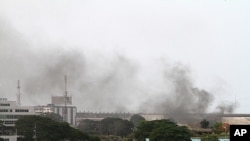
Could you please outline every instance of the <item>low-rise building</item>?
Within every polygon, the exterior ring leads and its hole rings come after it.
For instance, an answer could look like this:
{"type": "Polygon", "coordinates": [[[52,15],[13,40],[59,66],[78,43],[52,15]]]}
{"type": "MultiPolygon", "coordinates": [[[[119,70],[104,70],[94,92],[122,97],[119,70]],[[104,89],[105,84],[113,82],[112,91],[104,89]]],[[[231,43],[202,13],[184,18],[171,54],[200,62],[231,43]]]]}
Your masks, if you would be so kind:
{"type": "Polygon", "coordinates": [[[11,128],[15,128],[15,124],[18,119],[23,116],[32,115],[36,115],[35,111],[33,106],[24,106],[18,105],[16,101],[8,101],[7,98],[0,98],[0,120],[2,124],[2,128],[0,138],[10,141],[16,141],[18,136],[17,135],[17,131],[15,130],[10,130],[11,128]],[[5,126],[8,129],[4,129],[5,126]]]}
{"type": "Polygon", "coordinates": [[[3,121],[4,126],[15,126],[15,123],[20,117],[28,115],[34,115],[36,114],[33,106],[25,106],[17,105],[16,101],[8,101],[7,98],[0,98],[0,120],[3,121]]]}

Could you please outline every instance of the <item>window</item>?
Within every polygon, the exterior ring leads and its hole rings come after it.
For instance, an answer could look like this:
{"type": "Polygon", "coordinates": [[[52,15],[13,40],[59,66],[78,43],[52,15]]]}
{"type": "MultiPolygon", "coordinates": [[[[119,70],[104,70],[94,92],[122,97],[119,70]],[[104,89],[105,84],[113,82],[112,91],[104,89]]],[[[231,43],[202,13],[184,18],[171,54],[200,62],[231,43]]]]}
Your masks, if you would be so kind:
{"type": "Polygon", "coordinates": [[[8,103],[1,103],[0,106],[10,106],[10,104],[8,103]]]}
{"type": "Polygon", "coordinates": [[[27,109],[15,109],[15,112],[29,112],[29,110],[27,109]]]}
{"type": "Polygon", "coordinates": [[[0,109],[0,112],[8,112],[8,109],[0,109]]]}

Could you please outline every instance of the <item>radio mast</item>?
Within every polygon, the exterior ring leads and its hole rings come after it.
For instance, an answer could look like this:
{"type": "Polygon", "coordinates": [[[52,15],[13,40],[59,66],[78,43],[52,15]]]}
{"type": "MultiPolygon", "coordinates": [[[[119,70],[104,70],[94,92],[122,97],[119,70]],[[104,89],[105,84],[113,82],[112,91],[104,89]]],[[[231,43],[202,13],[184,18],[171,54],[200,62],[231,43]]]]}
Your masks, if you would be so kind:
{"type": "Polygon", "coordinates": [[[63,118],[64,122],[67,122],[67,114],[68,116],[67,111],[67,100],[68,102],[67,98],[68,100],[67,92],[68,94],[67,89],[67,76],[66,74],[64,78],[65,84],[64,97],[64,117],[63,118]]]}
{"type": "Polygon", "coordinates": [[[18,89],[17,94],[17,105],[20,106],[21,104],[21,98],[20,87],[21,89],[20,84],[20,80],[18,80],[17,85],[17,91],[18,89]]]}

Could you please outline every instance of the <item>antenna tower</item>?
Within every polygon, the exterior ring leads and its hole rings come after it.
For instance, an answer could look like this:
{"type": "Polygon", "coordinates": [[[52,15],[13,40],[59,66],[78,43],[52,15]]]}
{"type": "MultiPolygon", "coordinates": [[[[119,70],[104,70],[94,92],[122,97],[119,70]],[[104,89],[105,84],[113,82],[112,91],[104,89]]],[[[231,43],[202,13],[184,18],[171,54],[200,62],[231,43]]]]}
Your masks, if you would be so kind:
{"type": "Polygon", "coordinates": [[[21,89],[20,84],[20,80],[18,80],[17,85],[18,92],[17,93],[17,105],[21,105],[21,98],[20,87],[21,89]]]}
{"type": "Polygon", "coordinates": [[[65,75],[64,79],[65,83],[65,87],[64,96],[64,117],[63,119],[66,123],[67,121],[67,92],[68,94],[67,89],[67,75],[65,75]]]}

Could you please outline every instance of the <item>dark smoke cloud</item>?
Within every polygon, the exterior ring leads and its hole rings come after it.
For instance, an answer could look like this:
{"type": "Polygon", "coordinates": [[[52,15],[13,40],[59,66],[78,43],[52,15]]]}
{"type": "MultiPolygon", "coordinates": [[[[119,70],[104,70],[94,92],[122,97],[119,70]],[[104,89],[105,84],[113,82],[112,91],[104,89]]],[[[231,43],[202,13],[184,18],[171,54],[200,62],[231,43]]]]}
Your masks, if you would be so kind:
{"type": "Polygon", "coordinates": [[[220,114],[230,114],[234,112],[234,111],[238,106],[239,105],[235,102],[236,103],[228,102],[223,102],[216,107],[216,108],[220,114]]]}
{"type": "Polygon", "coordinates": [[[213,99],[213,95],[208,92],[204,90],[199,89],[194,86],[190,77],[190,72],[186,66],[180,64],[176,64],[172,65],[168,64],[165,68],[165,73],[163,77],[164,77],[166,83],[166,87],[170,88],[164,92],[166,93],[164,93],[155,99],[151,99],[146,102],[147,103],[151,103],[150,107],[142,106],[142,110],[146,112],[154,112],[163,113],[167,114],[167,117],[179,120],[189,120],[188,114],[197,113],[205,113],[209,107],[212,103],[213,99]],[[146,110],[151,109],[148,111],[146,110]]]}
{"type": "MultiPolygon", "coordinates": [[[[190,72],[188,68],[181,64],[175,63],[160,64],[165,69],[159,69],[156,74],[148,74],[153,76],[152,80],[146,83],[139,77],[144,77],[142,73],[145,68],[141,66],[133,60],[123,55],[112,55],[108,58],[95,54],[90,57],[88,53],[75,49],[56,48],[46,49],[39,48],[29,44],[29,39],[24,39],[19,33],[15,31],[9,26],[0,21],[0,67],[1,65],[0,74],[1,79],[0,84],[2,96],[9,97],[7,96],[15,97],[16,91],[16,83],[20,78],[21,82],[23,103],[25,105],[30,104],[35,105],[46,104],[50,103],[50,97],[53,95],[63,95],[64,89],[64,75],[68,75],[68,87],[69,95],[73,95],[73,103],[77,106],[79,111],[83,111],[87,110],[91,111],[124,112],[166,113],[173,118],[181,118],[190,113],[201,113],[206,112],[213,100],[212,94],[195,86],[192,81],[190,72]],[[156,84],[161,86],[153,88],[156,84]]],[[[223,105],[230,109],[219,107],[225,111],[232,111],[229,105],[223,105]]]]}

